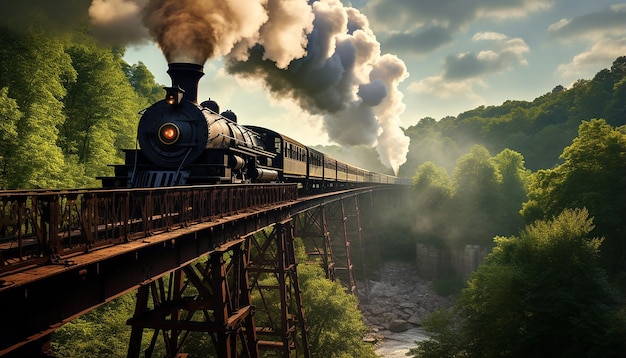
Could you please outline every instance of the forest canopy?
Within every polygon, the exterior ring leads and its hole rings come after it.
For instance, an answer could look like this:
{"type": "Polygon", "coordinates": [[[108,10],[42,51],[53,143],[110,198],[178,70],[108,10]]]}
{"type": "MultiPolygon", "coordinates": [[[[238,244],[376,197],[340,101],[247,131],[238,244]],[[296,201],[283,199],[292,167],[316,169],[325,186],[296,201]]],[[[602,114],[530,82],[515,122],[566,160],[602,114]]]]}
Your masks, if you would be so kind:
{"type": "Polygon", "coordinates": [[[481,106],[462,113],[455,117],[451,116],[436,120],[432,118],[423,118],[414,125],[407,128],[405,133],[411,140],[407,161],[400,169],[400,175],[410,177],[416,172],[418,166],[427,161],[432,161],[451,172],[457,159],[477,144],[483,145],[490,153],[497,153],[506,148],[520,153],[524,158],[526,167],[533,171],[552,168],[562,162],[559,156],[564,148],[576,137],[579,126],[583,120],[604,119],[611,127],[618,127],[626,124],[626,55],[615,59],[610,69],[602,69],[590,80],[580,79],[567,89],[559,84],[551,91],[530,102],[509,100],[498,106],[481,106]]]}
{"type": "Polygon", "coordinates": [[[124,49],[117,47],[102,47],[87,33],[77,32],[61,36],[35,29],[17,32],[0,27],[0,114],[2,118],[2,142],[0,146],[0,189],[100,187],[96,177],[113,174],[109,164],[120,163],[123,157],[122,149],[134,147],[139,111],[156,100],[162,90],[144,64],[129,65],[123,59],[124,49]]]}

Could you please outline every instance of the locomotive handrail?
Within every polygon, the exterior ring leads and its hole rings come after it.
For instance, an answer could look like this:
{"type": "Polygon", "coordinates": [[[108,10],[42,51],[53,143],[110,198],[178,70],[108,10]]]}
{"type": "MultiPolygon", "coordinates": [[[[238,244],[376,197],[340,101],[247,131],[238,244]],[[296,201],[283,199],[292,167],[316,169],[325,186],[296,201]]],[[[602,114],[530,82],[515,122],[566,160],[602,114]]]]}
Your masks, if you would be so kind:
{"type": "Polygon", "coordinates": [[[135,240],[161,232],[189,226],[195,223],[210,221],[256,207],[295,200],[297,196],[297,186],[293,184],[250,184],[246,185],[185,186],[161,188],[110,189],[5,191],[0,193],[0,275],[25,266],[51,263],[72,264],[68,258],[77,253],[90,251],[98,248],[135,240]]]}

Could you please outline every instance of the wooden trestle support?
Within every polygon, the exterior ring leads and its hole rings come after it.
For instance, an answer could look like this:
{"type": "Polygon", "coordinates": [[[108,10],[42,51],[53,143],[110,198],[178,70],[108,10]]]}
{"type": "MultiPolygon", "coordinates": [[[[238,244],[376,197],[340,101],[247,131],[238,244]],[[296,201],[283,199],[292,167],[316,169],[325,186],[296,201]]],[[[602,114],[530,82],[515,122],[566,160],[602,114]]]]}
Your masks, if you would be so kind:
{"type": "MultiPolygon", "coordinates": [[[[325,271],[327,279],[340,282],[347,292],[357,295],[358,290],[356,276],[358,270],[355,268],[353,256],[353,236],[357,236],[358,253],[361,263],[361,276],[365,286],[360,299],[367,299],[369,294],[368,274],[367,270],[363,231],[361,224],[361,213],[357,195],[344,197],[340,200],[326,204],[305,212],[297,217],[296,230],[295,236],[302,238],[309,250],[307,254],[310,259],[317,260],[325,271]]],[[[374,207],[371,192],[368,196],[370,207],[374,207]]]]}
{"type": "Polygon", "coordinates": [[[227,243],[215,249],[206,260],[201,260],[170,273],[166,278],[162,277],[138,288],[135,314],[128,322],[132,327],[128,353],[128,357],[139,357],[144,329],[154,330],[148,347],[144,352],[145,357],[150,357],[161,334],[163,340],[167,357],[184,357],[182,350],[187,338],[194,332],[203,332],[209,335],[218,357],[259,357],[251,299],[246,268],[248,256],[245,249],[246,239],[239,239],[227,243]]]}
{"type": "Polygon", "coordinates": [[[304,320],[293,240],[293,227],[289,219],[258,233],[222,245],[209,254],[206,261],[200,260],[138,288],[135,314],[128,322],[132,327],[128,357],[140,357],[144,328],[153,331],[148,348],[144,350],[144,357],[151,357],[158,340],[162,336],[167,357],[185,357],[184,345],[191,332],[205,333],[209,335],[217,357],[223,358],[240,357],[258,358],[260,350],[283,357],[295,356],[309,358],[310,352],[304,320]],[[268,299],[272,294],[281,302],[278,310],[270,305],[268,299]],[[258,295],[259,304],[252,306],[252,294],[258,295]],[[259,322],[262,326],[255,325],[255,316],[259,322]]]}
{"type": "Polygon", "coordinates": [[[348,292],[357,295],[357,289],[352,257],[351,233],[357,233],[365,281],[367,277],[358,199],[355,195],[307,211],[297,216],[275,224],[254,234],[226,243],[212,251],[205,260],[199,260],[138,288],[135,314],[128,322],[132,327],[128,357],[140,357],[144,330],[152,330],[152,336],[143,356],[150,358],[160,336],[163,340],[167,357],[185,357],[184,344],[191,333],[197,332],[209,335],[217,357],[224,358],[244,357],[257,358],[262,350],[265,356],[310,358],[311,354],[305,324],[294,244],[294,236],[301,237],[308,248],[314,248],[308,254],[316,259],[326,272],[326,277],[331,280],[339,280],[348,292]],[[280,301],[280,307],[272,307],[269,302],[280,301]],[[252,296],[257,304],[252,305],[252,296]]]}
{"type": "Polygon", "coordinates": [[[270,230],[261,231],[259,235],[251,236],[249,250],[250,261],[248,267],[251,288],[263,304],[257,306],[256,312],[257,320],[264,325],[255,329],[261,339],[258,343],[260,349],[286,358],[291,356],[310,358],[311,354],[304,319],[304,315],[294,245],[294,229],[291,218],[272,226],[270,230]],[[273,295],[278,295],[280,302],[279,312],[275,307],[270,306],[268,299],[273,295]]]}

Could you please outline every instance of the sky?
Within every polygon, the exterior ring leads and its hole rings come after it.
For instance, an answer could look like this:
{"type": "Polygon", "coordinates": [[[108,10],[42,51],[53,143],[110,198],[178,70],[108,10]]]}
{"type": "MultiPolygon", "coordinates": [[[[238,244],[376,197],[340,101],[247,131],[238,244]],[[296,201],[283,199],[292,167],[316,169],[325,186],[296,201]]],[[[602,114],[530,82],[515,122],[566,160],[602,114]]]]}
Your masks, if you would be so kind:
{"type": "Polygon", "coordinates": [[[66,26],[74,12],[87,12],[96,32],[103,40],[126,46],[125,60],[132,64],[143,62],[161,84],[171,85],[167,72],[167,62],[191,62],[203,64],[205,75],[200,81],[199,102],[209,98],[218,102],[222,110],[230,109],[237,114],[239,123],[267,127],[307,144],[365,145],[376,148],[383,164],[396,169],[404,162],[410,141],[401,130],[426,117],[439,119],[484,105],[499,105],[508,100],[533,100],[560,85],[569,88],[577,79],[591,79],[600,69],[609,68],[617,57],[626,55],[626,2],[603,0],[223,0],[93,0],[89,3],[82,0],[25,0],[11,3],[10,15],[0,21],[18,23],[26,12],[39,6],[55,22],[66,26]]]}

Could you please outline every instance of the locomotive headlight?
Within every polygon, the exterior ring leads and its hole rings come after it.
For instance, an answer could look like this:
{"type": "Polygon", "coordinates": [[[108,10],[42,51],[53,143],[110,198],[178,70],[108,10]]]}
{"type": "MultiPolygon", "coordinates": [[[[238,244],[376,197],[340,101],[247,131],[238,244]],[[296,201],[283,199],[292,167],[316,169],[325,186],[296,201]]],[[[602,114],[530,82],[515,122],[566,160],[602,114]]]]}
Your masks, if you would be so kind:
{"type": "Polygon", "coordinates": [[[180,128],[176,124],[172,123],[165,123],[159,128],[158,135],[159,140],[164,144],[169,145],[173,144],[179,140],[180,134],[180,128]]]}

